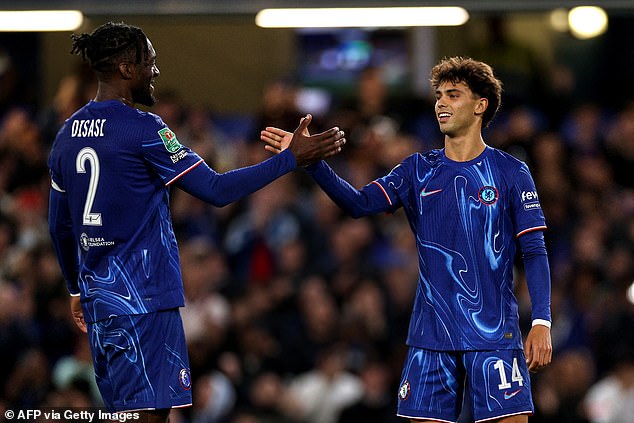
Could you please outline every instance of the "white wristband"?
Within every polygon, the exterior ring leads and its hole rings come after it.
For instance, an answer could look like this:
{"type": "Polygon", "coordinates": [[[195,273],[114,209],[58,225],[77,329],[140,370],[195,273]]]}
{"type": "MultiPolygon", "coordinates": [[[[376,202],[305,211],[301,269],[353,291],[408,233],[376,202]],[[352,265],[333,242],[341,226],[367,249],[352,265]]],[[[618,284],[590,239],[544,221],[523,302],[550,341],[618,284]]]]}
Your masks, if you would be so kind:
{"type": "Polygon", "coordinates": [[[548,327],[546,328],[551,328],[551,322],[547,320],[543,319],[534,319],[532,322],[532,326],[541,325],[548,327]]]}

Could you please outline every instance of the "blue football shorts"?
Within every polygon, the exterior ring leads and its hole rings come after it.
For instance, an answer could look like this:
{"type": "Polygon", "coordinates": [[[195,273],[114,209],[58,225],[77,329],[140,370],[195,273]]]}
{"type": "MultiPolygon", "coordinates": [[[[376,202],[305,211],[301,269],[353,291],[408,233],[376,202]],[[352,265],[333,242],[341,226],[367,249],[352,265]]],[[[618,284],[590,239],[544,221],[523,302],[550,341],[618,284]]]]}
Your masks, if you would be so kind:
{"type": "Polygon", "coordinates": [[[106,408],[110,411],[129,411],[163,409],[188,406],[192,404],[190,369],[184,331],[179,310],[173,309],[146,314],[115,317],[87,324],[96,380],[106,408]]]}
{"type": "Polygon", "coordinates": [[[398,415],[406,418],[434,420],[444,422],[457,422],[463,401],[470,401],[474,419],[478,422],[509,416],[523,414],[530,414],[534,413],[529,375],[523,350],[467,351],[434,351],[410,347],[402,374],[398,395],[398,415]],[[463,398],[466,384],[469,386],[470,398],[463,398]]]}

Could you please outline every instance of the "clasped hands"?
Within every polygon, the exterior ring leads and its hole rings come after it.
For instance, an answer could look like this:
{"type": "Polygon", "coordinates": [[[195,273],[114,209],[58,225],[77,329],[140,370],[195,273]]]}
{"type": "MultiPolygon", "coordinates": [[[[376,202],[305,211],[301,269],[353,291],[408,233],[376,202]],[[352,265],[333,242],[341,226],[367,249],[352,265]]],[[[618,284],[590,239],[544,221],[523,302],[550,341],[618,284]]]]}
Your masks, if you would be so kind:
{"type": "Polygon", "coordinates": [[[346,142],[345,135],[337,126],[321,133],[311,136],[308,130],[308,126],[312,120],[312,115],[308,114],[300,120],[300,123],[293,133],[274,127],[266,127],[261,133],[260,137],[262,141],[266,143],[265,148],[268,151],[277,154],[287,149],[291,151],[295,158],[298,166],[307,166],[318,161],[339,153],[346,142]]]}

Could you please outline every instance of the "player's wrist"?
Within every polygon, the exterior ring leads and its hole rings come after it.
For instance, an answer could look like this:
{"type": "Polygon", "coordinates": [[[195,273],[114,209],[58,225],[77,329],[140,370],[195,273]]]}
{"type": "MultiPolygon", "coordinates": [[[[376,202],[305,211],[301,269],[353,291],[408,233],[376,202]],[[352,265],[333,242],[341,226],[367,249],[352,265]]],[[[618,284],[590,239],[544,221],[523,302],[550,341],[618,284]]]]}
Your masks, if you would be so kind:
{"type": "Polygon", "coordinates": [[[551,328],[551,323],[549,320],[541,319],[533,319],[532,322],[532,327],[537,326],[535,325],[540,325],[544,326],[548,328],[551,328]]]}

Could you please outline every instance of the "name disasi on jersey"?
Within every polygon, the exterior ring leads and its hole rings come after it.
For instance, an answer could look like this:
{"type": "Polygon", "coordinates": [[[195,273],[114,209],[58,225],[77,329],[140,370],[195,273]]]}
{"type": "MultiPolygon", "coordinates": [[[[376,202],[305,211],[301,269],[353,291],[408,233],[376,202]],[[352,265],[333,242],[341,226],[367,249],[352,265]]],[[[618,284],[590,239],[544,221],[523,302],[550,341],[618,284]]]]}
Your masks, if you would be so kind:
{"type": "Polygon", "coordinates": [[[90,119],[86,120],[82,119],[73,120],[71,128],[71,137],[103,137],[104,135],[103,131],[104,125],[107,119],[90,119]]]}

